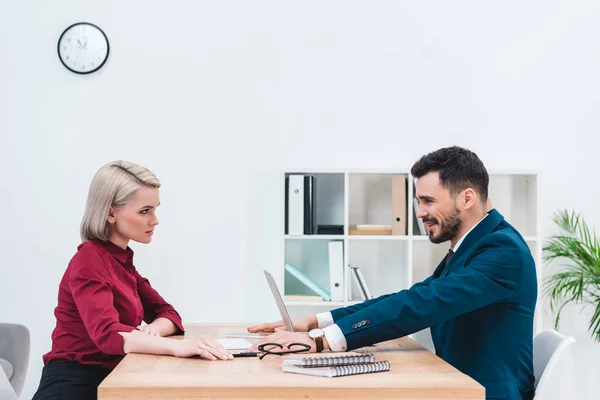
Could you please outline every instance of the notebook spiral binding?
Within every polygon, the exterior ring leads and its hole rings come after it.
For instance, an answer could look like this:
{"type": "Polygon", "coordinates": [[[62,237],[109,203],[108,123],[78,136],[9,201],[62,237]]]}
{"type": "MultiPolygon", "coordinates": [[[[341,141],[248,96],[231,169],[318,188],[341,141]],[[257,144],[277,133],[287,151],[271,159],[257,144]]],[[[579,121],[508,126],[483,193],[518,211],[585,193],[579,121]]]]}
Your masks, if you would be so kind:
{"type": "Polygon", "coordinates": [[[344,366],[354,364],[366,364],[375,362],[375,356],[372,354],[362,354],[360,355],[349,355],[335,356],[313,357],[306,357],[301,360],[302,362],[301,366],[306,367],[313,367],[336,366],[344,366]]]}
{"type": "Polygon", "coordinates": [[[349,375],[380,372],[387,371],[390,369],[389,361],[379,361],[374,363],[364,364],[348,365],[332,367],[334,374],[336,377],[349,375]]]}

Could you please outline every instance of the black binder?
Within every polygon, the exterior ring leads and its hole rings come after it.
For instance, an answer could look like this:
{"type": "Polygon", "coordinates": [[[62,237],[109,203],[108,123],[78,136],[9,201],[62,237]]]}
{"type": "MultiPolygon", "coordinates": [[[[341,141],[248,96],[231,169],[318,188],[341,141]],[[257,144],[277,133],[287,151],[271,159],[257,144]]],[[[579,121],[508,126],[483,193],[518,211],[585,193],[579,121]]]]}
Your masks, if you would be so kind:
{"type": "MultiPolygon", "coordinates": [[[[316,234],[315,211],[315,177],[310,175],[304,175],[304,199],[303,203],[304,209],[304,235],[316,234]]],[[[285,234],[289,234],[289,203],[289,177],[286,175],[285,182],[285,234]]]]}

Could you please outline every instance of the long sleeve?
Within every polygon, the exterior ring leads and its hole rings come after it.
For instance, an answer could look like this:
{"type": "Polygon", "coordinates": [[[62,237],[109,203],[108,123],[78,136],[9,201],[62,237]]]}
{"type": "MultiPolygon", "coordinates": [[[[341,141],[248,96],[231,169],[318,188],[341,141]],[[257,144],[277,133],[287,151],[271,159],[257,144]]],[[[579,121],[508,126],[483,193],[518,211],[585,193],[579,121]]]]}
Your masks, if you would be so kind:
{"type": "Polygon", "coordinates": [[[94,264],[82,267],[70,276],[68,283],[75,303],[82,321],[91,339],[101,352],[106,354],[125,355],[123,347],[124,339],[118,332],[130,332],[137,328],[133,326],[122,324],[117,311],[114,307],[113,294],[108,281],[102,275],[99,269],[105,267],[99,259],[100,268],[94,264]]]}
{"type": "Polygon", "coordinates": [[[411,290],[416,288],[420,286],[427,286],[431,283],[433,279],[433,275],[420,282],[418,282],[412,285],[411,290]]]}
{"type": "Polygon", "coordinates": [[[176,325],[180,332],[184,332],[184,329],[180,315],[171,304],[167,303],[163,298],[150,284],[148,280],[135,271],[135,275],[141,302],[144,310],[144,320],[146,323],[150,323],[158,318],[167,318],[176,325]]]}
{"type": "MultiPolygon", "coordinates": [[[[333,351],[346,351],[347,347],[347,342],[345,337],[339,326],[335,324],[332,312],[325,312],[317,314],[318,327],[324,330],[325,334],[330,346],[333,351]]],[[[419,286],[427,286],[433,278],[431,275],[430,277],[423,281],[413,285],[411,289],[413,289],[419,286]]],[[[380,301],[389,296],[389,295],[378,297],[376,302],[370,302],[370,306],[380,301]]],[[[353,309],[355,312],[365,307],[357,308],[359,307],[347,307],[353,309]]],[[[338,320],[340,317],[338,313],[338,320]]]]}
{"type": "MultiPolygon", "coordinates": [[[[360,310],[372,306],[385,299],[397,293],[393,293],[391,294],[386,294],[373,299],[370,299],[363,302],[346,307],[335,309],[330,312],[334,322],[342,318],[355,313],[360,310]]],[[[427,286],[433,280],[433,275],[421,282],[416,283],[410,288],[413,289],[419,286],[427,286]]]]}
{"type": "Polygon", "coordinates": [[[363,309],[371,306],[376,304],[386,298],[393,294],[386,294],[373,299],[370,299],[363,302],[346,307],[338,308],[331,311],[332,316],[334,321],[336,321],[342,318],[353,314],[363,309]]]}
{"type": "Polygon", "coordinates": [[[518,296],[517,289],[522,276],[522,261],[518,250],[504,248],[500,245],[494,248],[488,248],[472,259],[468,265],[457,269],[448,275],[437,279],[431,280],[428,285],[419,285],[386,297],[375,303],[343,317],[335,320],[347,340],[348,349],[351,349],[407,335],[494,303],[513,300],[518,296]]]}
{"type": "Polygon", "coordinates": [[[325,312],[323,313],[319,313],[316,315],[318,323],[318,327],[322,329],[326,327],[334,324],[333,316],[332,316],[330,312],[325,312]]]}
{"type": "MultiPolygon", "coordinates": [[[[323,329],[331,350],[338,352],[345,351],[347,350],[347,341],[342,331],[337,324],[335,324],[332,312],[326,312],[317,314],[318,326],[323,329]]],[[[423,281],[415,284],[411,289],[413,289],[419,286],[427,286],[433,278],[432,276],[423,281]]],[[[389,295],[378,297],[376,302],[370,302],[370,305],[376,304],[378,300],[380,301],[389,296],[389,295]]],[[[351,314],[365,307],[348,307],[353,311],[351,314]]],[[[337,319],[341,318],[339,313],[337,319]]]]}

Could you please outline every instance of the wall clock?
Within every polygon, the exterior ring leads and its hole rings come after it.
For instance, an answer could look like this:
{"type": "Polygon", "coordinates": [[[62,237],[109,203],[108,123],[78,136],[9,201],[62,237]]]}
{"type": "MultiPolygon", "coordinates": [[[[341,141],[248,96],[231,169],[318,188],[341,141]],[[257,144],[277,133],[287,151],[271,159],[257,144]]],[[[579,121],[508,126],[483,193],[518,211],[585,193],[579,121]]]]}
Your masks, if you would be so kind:
{"type": "Polygon", "coordinates": [[[78,22],[66,28],[58,40],[58,55],[60,60],[65,67],[71,71],[78,74],[90,74],[100,69],[106,62],[108,58],[110,48],[108,39],[104,32],[97,26],[93,24],[85,22],[78,22]]]}

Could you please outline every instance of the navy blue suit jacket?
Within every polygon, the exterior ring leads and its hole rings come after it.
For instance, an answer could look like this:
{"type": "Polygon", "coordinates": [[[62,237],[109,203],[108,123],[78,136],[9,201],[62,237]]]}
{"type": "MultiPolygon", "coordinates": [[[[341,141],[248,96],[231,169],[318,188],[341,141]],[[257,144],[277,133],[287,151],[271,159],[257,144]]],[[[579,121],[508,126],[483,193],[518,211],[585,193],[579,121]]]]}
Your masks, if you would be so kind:
{"type": "Polygon", "coordinates": [[[348,350],[408,335],[429,327],[437,355],[484,386],[487,399],[531,399],[534,392],[534,380],[532,358],[534,312],[538,287],[534,261],[529,248],[523,238],[496,210],[492,210],[465,238],[446,266],[445,258],[430,277],[406,290],[372,299],[356,305],[332,310],[332,316],[346,338],[348,350]]]}

